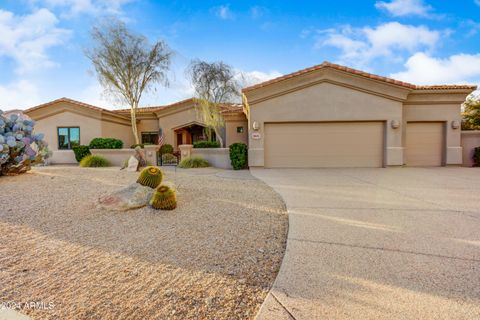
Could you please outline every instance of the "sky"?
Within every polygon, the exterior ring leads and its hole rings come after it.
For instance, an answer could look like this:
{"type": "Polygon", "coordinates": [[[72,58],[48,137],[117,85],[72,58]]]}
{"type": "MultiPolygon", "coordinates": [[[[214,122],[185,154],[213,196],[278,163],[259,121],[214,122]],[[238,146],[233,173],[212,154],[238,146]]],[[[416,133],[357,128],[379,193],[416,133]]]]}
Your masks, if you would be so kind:
{"type": "Polygon", "coordinates": [[[141,106],[152,106],[166,104],[191,97],[193,92],[185,71],[191,60],[224,61],[244,76],[248,85],[260,82],[328,61],[417,84],[480,84],[480,0],[410,0],[260,1],[209,1],[93,0],[0,0],[0,109],[24,109],[62,97],[67,97],[110,109],[124,107],[104,93],[94,74],[91,62],[84,56],[85,49],[92,46],[90,35],[91,28],[104,20],[113,18],[123,20],[129,29],[145,36],[152,42],[164,40],[174,52],[171,68],[168,74],[170,85],[166,87],[159,86],[143,98],[141,106]]]}

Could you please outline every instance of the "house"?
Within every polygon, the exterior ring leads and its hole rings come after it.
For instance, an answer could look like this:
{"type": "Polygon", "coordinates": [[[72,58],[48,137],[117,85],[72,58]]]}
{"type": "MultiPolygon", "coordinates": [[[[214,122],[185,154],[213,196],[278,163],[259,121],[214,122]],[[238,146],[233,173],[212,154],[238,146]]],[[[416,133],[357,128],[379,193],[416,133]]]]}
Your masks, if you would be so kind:
{"type": "MultiPolygon", "coordinates": [[[[420,86],[375,75],[327,62],[299,71],[243,89],[246,100],[246,106],[232,104],[224,106],[225,127],[221,135],[228,146],[235,142],[249,143],[249,166],[254,167],[278,168],[291,167],[358,167],[413,166],[438,166],[462,164],[461,124],[461,105],[476,86],[466,85],[444,85],[420,86]]],[[[123,140],[126,147],[134,143],[131,131],[130,110],[107,110],[66,98],[62,98],[24,111],[37,122],[36,130],[45,133],[45,137],[54,151],[53,162],[75,162],[71,148],[75,144],[88,144],[94,137],[113,137],[123,140]]],[[[143,143],[155,143],[160,127],[164,133],[165,141],[175,147],[204,139],[203,130],[204,126],[195,107],[195,99],[188,99],[173,104],[139,109],[137,116],[137,129],[143,143]]]]}
{"type": "MultiPolygon", "coordinates": [[[[62,98],[44,104],[38,105],[23,112],[36,121],[35,131],[45,133],[45,138],[53,152],[52,163],[76,163],[72,149],[73,146],[81,144],[88,145],[92,139],[99,137],[109,137],[123,140],[125,148],[129,148],[134,142],[129,109],[115,110],[109,110],[66,98],[62,98]]],[[[188,99],[169,105],[144,108],[139,108],[137,114],[137,130],[142,143],[156,143],[158,139],[159,128],[162,128],[165,143],[171,144],[176,150],[180,144],[190,144],[196,141],[205,139],[203,131],[204,126],[195,107],[195,99],[188,99]]],[[[222,132],[226,146],[236,142],[247,143],[247,121],[241,105],[224,105],[222,112],[225,120],[225,127],[222,132]]]]}
{"type": "Polygon", "coordinates": [[[249,135],[249,166],[254,167],[281,168],[286,167],[378,167],[406,165],[411,166],[438,166],[462,164],[461,130],[461,105],[476,86],[466,85],[444,85],[420,86],[375,75],[335,64],[325,63],[243,89],[248,102],[251,131],[249,135]]]}

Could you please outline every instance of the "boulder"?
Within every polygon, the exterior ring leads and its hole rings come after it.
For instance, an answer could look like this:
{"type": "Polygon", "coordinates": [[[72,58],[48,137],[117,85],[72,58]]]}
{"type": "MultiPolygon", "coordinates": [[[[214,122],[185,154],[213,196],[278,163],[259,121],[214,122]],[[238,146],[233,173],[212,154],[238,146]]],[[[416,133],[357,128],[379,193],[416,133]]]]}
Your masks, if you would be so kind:
{"type": "Polygon", "coordinates": [[[140,208],[146,206],[151,198],[155,190],[149,187],[143,186],[138,183],[134,183],[108,195],[101,196],[97,202],[97,207],[109,210],[116,211],[125,211],[140,208]]]}

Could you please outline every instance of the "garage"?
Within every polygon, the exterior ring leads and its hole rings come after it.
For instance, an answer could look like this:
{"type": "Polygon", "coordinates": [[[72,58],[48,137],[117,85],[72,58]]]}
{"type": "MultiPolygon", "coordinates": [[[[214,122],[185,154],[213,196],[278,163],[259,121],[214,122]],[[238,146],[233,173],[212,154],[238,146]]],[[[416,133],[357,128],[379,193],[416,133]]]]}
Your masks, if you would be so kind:
{"type": "Polygon", "coordinates": [[[304,123],[265,123],[265,167],[274,168],[286,168],[305,167],[309,168],[322,167],[382,167],[384,163],[384,122],[326,122],[304,123]]]}
{"type": "Polygon", "coordinates": [[[442,166],[444,163],[443,157],[444,135],[445,126],[443,122],[408,122],[406,132],[405,154],[407,166],[442,166]]]}

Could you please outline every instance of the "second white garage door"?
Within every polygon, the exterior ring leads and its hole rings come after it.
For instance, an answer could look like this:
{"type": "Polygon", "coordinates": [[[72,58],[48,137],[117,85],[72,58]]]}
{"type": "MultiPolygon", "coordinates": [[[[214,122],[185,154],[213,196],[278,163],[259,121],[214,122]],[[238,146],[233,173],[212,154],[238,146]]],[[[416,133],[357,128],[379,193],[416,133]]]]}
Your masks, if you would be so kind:
{"type": "Polygon", "coordinates": [[[333,122],[331,123],[277,123],[265,124],[265,167],[273,168],[290,167],[304,167],[308,168],[323,167],[382,167],[384,150],[384,122],[333,122]]]}

